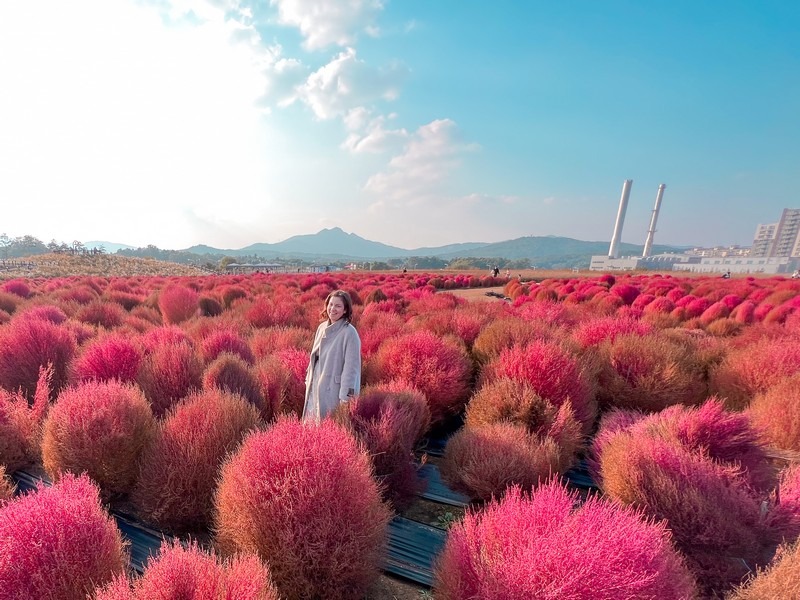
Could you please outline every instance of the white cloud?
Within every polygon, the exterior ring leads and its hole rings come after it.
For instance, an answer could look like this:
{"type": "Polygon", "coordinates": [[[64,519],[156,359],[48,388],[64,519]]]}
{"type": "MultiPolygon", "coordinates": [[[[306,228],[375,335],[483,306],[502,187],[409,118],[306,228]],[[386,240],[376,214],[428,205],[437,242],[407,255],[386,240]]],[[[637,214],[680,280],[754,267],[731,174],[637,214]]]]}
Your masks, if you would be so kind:
{"type": "Polygon", "coordinates": [[[343,119],[349,132],[341,147],[355,154],[362,153],[379,153],[399,149],[402,144],[408,137],[408,132],[404,128],[394,129],[387,129],[384,124],[397,115],[392,114],[385,116],[381,115],[371,119],[369,111],[361,106],[348,112],[343,119]]]}
{"type": "Polygon", "coordinates": [[[248,44],[231,44],[231,24],[211,9],[202,13],[208,20],[190,27],[169,27],[152,8],[120,0],[87,0],[76,4],[57,1],[30,3],[0,3],[0,161],[0,195],[3,199],[5,228],[50,239],[108,239],[144,245],[163,235],[158,245],[176,248],[197,242],[196,222],[205,221],[217,234],[206,243],[231,243],[233,236],[252,229],[270,208],[270,168],[263,165],[270,137],[254,103],[265,88],[265,55],[248,44]]]}
{"type": "Polygon", "coordinates": [[[473,144],[468,144],[461,141],[456,124],[451,119],[440,119],[422,126],[411,136],[403,152],[391,159],[387,169],[370,177],[364,186],[364,190],[378,197],[378,201],[371,207],[375,210],[387,204],[406,205],[425,203],[446,194],[446,184],[450,175],[460,164],[460,156],[465,152],[475,150],[477,146],[473,144]]]}
{"type": "Polygon", "coordinates": [[[407,75],[407,69],[399,64],[394,64],[384,68],[373,68],[357,58],[355,49],[349,48],[336,56],[333,60],[310,75],[304,85],[298,89],[299,96],[312,110],[317,118],[324,120],[346,115],[351,109],[369,104],[379,100],[391,100],[397,97],[400,85],[407,75]]]}
{"type": "Polygon", "coordinates": [[[279,23],[298,28],[304,38],[304,46],[309,50],[318,50],[334,44],[343,47],[353,45],[359,32],[363,31],[372,36],[377,36],[379,31],[373,20],[383,8],[383,2],[379,0],[270,0],[270,4],[278,7],[279,23]]]}

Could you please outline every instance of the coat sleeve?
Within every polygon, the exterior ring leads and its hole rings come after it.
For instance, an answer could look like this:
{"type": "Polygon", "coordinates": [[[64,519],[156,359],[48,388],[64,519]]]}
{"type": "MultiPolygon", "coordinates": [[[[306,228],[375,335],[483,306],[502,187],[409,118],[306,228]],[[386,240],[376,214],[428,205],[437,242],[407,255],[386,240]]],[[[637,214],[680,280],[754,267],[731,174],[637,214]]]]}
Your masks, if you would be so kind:
{"type": "Polygon", "coordinates": [[[313,371],[313,358],[315,349],[318,347],[324,323],[317,328],[315,333],[314,340],[312,344],[312,348],[309,354],[309,361],[306,374],[305,381],[306,390],[308,390],[308,387],[311,380],[311,376],[313,371]]]}
{"type": "Polygon", "coordinates": [[[339,394],[340,401],[347,401],[350,395],[358,395],[360,391],[361,361],[361,344],[359,335],[354,327],[349,326],[347,332],[347,336],[344,349],[344,364],[342,372],[339,394]]]}

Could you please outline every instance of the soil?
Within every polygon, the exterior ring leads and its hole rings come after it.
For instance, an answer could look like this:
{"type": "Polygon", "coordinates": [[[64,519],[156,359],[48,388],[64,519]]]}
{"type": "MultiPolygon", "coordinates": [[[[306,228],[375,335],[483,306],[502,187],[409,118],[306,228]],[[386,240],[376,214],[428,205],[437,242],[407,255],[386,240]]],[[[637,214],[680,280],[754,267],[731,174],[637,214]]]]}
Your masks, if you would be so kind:
{"type": "Polygon", "coordinates": [[[480,301],[507,302],[503,298],[499,298],[491,295],[487,295],[488,291],[503,296],[503,287],[491,287],[489,288],[472,288],[460,289],[446,290],[447,292],[459,297],[461,297],[471,301],[480,301]]]}
{"type": "Polygon", "coordinates": [[[462,518],[465,512],[465,507],[453,506],[430,501],[424,499],[420,499],[402,513],[403,517],[431,526],[447,530],[452,523],[462,518]]]}
{"type": "Polygon", "coordinates": [[[365,598],[365,600],[423,600],[426,598],[432,598],[429,589],[382,573],[375,585],[365,598]]]}

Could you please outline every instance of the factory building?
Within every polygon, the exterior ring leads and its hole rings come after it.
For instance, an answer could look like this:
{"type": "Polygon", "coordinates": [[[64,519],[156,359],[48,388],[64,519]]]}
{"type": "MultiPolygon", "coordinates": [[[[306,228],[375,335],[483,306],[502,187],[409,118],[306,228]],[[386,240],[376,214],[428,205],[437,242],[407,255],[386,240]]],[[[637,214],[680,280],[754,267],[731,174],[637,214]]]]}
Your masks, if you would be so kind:
{"type": "Polygon", "coordinates": [[[682,254],[669,254],[651,255],[652,244],[665,187],[664,183],[659,186],[642,257],[630,256],[621,258],[618,251],[633,180],[625,180],[608,255],[592,256],[589,270],[600,271],[631,270],[668,270],[699,273],[748,273],[777,274],[792,273],[800,267],[800,209],[784,209],[780,221],[776,223],[762,224],[757,227],[752,249],[737,247],[703,249],[697,248],[682,254]]]}

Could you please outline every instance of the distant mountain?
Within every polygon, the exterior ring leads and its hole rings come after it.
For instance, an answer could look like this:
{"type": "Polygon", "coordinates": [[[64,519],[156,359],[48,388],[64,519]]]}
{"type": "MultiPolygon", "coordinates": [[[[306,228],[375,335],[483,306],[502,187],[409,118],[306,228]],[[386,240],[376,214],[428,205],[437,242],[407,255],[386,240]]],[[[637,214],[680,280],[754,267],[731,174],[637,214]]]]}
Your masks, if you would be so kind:
{"type": "Polygon", "coordinates": [[[84,243],[84,247],[88,249],[103,247],[107,253],[115,253],[121,249],[133,249],[136,247],[134,246],[104,241],[89,241],[84,243]]]}
{"type": "Polygon", "coordinates": [[[436,248],[423,248],[408,250],[365,239],[353,233],[349,234],[337,227],[330,229],[324,229],[315,234],[298,235],[277,243],[256,243],[240,249],[218,249],[204,245],[193,246],[184,250],[197,254],[222,254],[230,256],[259,256],[265,258],[288,258],[344,260],[401,258],[415,256],[434,256],[448,252],[468,252],[488,245],[484,243],[467,243],[453,244],[436,248]]]}
{"type": "MultiPolygon", "coordinates": [[[[353,233],[349,234],[338,228],[324,229],[316,234],[299,235],[275,244],[258,243],[239,249],[218,249],[203,245],[187,248],[184,252],[204,255],[257,256],[266,259],[290,259],[338,261],[361,260],[384,260],[394,258],[421,257],[430,256],[447,260],[458,258],[480,257],[484,258],[529,259],[532,265],[544,268],[587,267],[591,256],[608,254],[609,242],[597,241],[586,241],[554,236],[530,236],[494,243],[465,243],[434,247],[427,247],[408,250],[364,239],[353,233]]],[[[644,248],[640,245],[620,243],[620,254],[639,256],[644,248]]],[[[667,252],[682,252],[686,247],[653,245],[653,254],[667,252]]]]}

